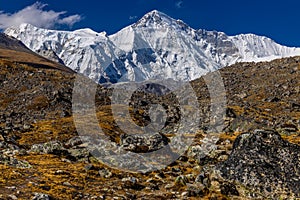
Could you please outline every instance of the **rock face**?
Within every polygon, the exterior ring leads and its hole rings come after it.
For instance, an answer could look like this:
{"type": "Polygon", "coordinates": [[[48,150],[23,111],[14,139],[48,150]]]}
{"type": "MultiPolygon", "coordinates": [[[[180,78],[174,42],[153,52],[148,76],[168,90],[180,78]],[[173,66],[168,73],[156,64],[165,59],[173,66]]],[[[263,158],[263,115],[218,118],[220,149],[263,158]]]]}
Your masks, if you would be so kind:
{"type": "Polygon", "coordinates": [[[20,51],[31,52],[22,42],[12,37],[10,37],[2,33],[0,33],[0,48],[13,50],[17,50],[16,49],[20,51]]]}
{"type": "Polygon", "coordinates": [[[42,50],[37,50],[37,53],[42,56],[47,58],[53,61],[64,65],[64,63],[57,55],[53,50],[48,50],[40,49],[42,50]]]}
{"type": "Polygon", "coordinates": [[[232,181],[236,181],[247,187],[252,189],[266,197],[279,198],[287,195],[291,197],[293,196],[299,198],[300,190],[300,146],[288,142],[282,139],[280,135],[275,131],[255,130],[254,133],[245,133],[238,136],[234,143],[232,152],[228,160],[220,164],[218,167],[223,177],[232,181]]]}

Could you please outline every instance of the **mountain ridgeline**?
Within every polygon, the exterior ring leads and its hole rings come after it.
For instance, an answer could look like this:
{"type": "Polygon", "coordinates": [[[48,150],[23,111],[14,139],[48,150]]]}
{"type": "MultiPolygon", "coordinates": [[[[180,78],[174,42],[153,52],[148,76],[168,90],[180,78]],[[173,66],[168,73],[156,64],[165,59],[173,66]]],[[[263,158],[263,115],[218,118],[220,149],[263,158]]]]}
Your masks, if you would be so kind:
{"type": "Polygon", "coordinates": [[[155,10],[148,13],[135,23],[127,27],[112,35],[108,35],[104,32],[98,33],[90,29],[83,29],[72,31],[65,31],[49,30],[36,27],[29,24],[21,24],[20,26],[8,28],[5,33],[18,39],[23,42],[26,46],[35,52],[54,60],[64,64],[73,70],[83,74],[100,83],[107,82],[111,83],[133,81],[142,81],[152,79],[160,79],[171,78],[176,80],[191,81],[207,73],[238,62],[267,61],[278,58],[300,55],[300,48],[292,48],[283,46],[266,37],[252,34],[244,34],[233,36],[229,36],[222,32],[212,31],[208,31],[201,29],[195,30],[180,20],[173,19],[165,14],[155,10]]]}

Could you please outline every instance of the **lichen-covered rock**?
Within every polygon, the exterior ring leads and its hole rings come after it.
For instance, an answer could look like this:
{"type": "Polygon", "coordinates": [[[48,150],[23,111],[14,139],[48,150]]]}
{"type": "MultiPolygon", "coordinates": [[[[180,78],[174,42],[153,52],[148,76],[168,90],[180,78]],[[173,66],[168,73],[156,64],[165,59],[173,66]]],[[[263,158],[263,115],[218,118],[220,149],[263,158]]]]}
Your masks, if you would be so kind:
{"type": "Polygon", "coordinates": [[[166,145],[168,144],[168,138],[163,135],[156,133],[156,134],[136,135],[125,135],[125,134],[121,136],[121,141],[122,147],[126,150],[136,152],[149,152],[158,150],[162,148],[166,145]]]}
{"type": "Polygon", "coordinates": [[[209,193],[209,189],[200,183],[196,183],[194,184],[188,184],[187,189],[187,196],[192,197],[203,197],[209,193]]]}
{"type": "Polygon", "coordinates": [[[89,156],[90,158],[90,153],[89,149],[85,148],[72,148],[67,150],[68,154],[68,158],[69,158],[74,161],[80,161],[78,160],[83,161],[88,160],[89,156]]]}
{"type": "Polygon", "coordinates": [[[71,148],[75,146],[77,146],[81,144],[82,144],[82,140],[80,136],[76,136],[67,141],[64,145],[66,148],[71,148]]]}
{"type": "Polygon", "coordinates": [[[43,154],[62,154],[65,150],[61,142],[57,141],[51,141],[46,143],[40,144],[35,144],[31,147],[30,151],[33,152],[43,154]]]}
{"type": "MultiPolygon", "coordinates": [[[[252,133],[245,133],[238,136],[234,143],[232,152],[229,159],[217,166],[221,173],[222,177],[228,180],[238,182],[258,194],[264,197],[269,197],[277,199],[284,197],[300,198],[300,146],[288,142],[282,139],[278,133],[272,130],[256,130],[252,133]]],[[[228,189],[223,188],[224,191],[228,189]]]]}

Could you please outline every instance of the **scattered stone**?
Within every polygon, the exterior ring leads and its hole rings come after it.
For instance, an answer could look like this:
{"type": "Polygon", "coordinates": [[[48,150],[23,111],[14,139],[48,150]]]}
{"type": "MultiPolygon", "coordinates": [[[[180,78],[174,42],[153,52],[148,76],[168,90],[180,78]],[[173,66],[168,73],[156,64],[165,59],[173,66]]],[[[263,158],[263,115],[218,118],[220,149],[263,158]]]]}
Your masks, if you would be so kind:
{"type": "MultiPolygon", "coordinates": [[[[99,174],[101,177],[108,178],[112,177],[112,173],[107,169],[101,169],[100,171],[99,169],[99,174]]],[[[124,180],[122,179],[122,181],[126,181],[124,180]]]]}
{"type": "Polygon", "coordinates": [[[174,187],[174,184],[166,184],[165,187],[165,189],[169,190],[170,189],[174,187]]]}
{"type": "Polygon", "coordinates": [[[56,170],[54,174],[57,175],[70,175],[70,173],[66,171],[62,170],[57,170],[57,172],[56,170]]]}
{"type": "Polygon", "coordinates": [[[71,148],[75,146],[77,146],[83,143],[82,142],[82,141],[80,136],[76,136],[72,138],[65,143],[65,147],[67,148],[71,148]]]}
{"type": "Polygon", "coordinates": [[[18,198],[18,197],[12,194],[8,195],[9,199],[13,200],[17,200],[18,198]]]}
{"type": "Polygon", "coordinates": [[[179,175],[181,176],[176,177],[175,181],[175,185],[178,186],[185,186],[187,184],[188,180],[184,175],[179,175]]]}
{"type": "Polygon", "coordinates": [[[74,149],[72,148],[67,150],[68,154],[67,156],[70,160],[75,161],[88,161],[88,160],[90,156],[91,155],[89,150],[86,148],[79,148],[74,149]]]}
{"type": "Polygon", "coordinates": [[[140,190],[144,188],[146,188],[138,183],[140,181],[137,178],[133,177],[126,177],[128,178],[123,178],[122,181],[124,183],[123,187],[124,185],[124,188],[130,188],[136,190],[140,190]]]}
{"type": "Polygon", "coordinates": [[[2,154],[0,154],[0,164],[4,164],[5,165],[14,167],[19,168],[23,168],[23,169],[27,168],[31,168],[31,165],[26,161],[19,160],[11,156],[7,156],[2,154]]]}
{"type": "Polygon", "coordinates": [[[26,132],[27,131],[33,128],[31,125],[25,124],[24,123],[23,128],[26,132]]]}
{"type": "Polygon", "coordinates": [[[228,159],[228,155],[222,155],[218,157],[218,162],[222,162],[228,159]]]}
{"type": "Polygon", "coordinates": [[[191,197],[203,197],[209,193],[209,189],[202,184],[198,183],[194,184],[188,184],[187,187],[188,196],[191,197]]]}
{"type": "Polygon", "coordinates": [[[63,182],[64,187],[65,186],[72,187],[72,186],[73,185],[68,182],[63,182]]]}
{"type": "Polygon", "coordinates": [[[40,193],[34,193],[34,198],[33,196],[32,200],[50,200],[50,196],[46,194],[40,193]]]}
{"type": "Polygon", "coordinates": [[[230,183],[225,183],[220,186],[221,192],[223,194],[229,196],[227,195],[232,195],[239,196],[239,194],[238,190],[237,190],[235,185],[230,183]]]}

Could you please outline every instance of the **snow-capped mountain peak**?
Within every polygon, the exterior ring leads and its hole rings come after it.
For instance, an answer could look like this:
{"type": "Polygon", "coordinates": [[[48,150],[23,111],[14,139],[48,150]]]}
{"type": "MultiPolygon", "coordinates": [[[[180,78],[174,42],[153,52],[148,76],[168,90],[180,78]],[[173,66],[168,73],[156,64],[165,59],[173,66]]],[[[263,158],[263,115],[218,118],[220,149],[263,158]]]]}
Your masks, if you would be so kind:
{"type": "Polygon", "coordinates": [[[185,30],[192,30],[190,27],[181,20],[172,18],[165,14],[159,11],[155,10],[154,10],[150,12],[149,12],[142,17],[142,18],[132,25],[133,28],[137,28],[146,27],[150,28],[151,27],[161,28],[163,27],[167,28],[172,28],[176,29],[180,31],[185,30]]]}
{"type": "Polygon", "coordinates": [[[79,29],[74,31],[73,33],[78,35],[82,35],[84,37],[91,37],[95,36],[104,35],[105,37],[106,33],[104,32],[99,33],[89,28],[85,28],[83,29],[79,29]]]}
{"type": "Polygon", "coordinates": [[[5,30],[6,34],[14,37],[20,40],[33,51],[47,55],[53,55],[58,57],[66,65],[74,70],[84,74],[95,80],[100,82],[139,81],[158,78],[169,78],[188,81],[197,78],[206,73],[237,62],[250,61],[261,61],[290,56],[300,55],[300,48],[292,48],[280,45],[267,37],[250,34],[242,34],[234,36],[229,36],[222,32],[213,31],[209,31],[202,29],[195,30],[180,20],[176,20],[161,12],[154,10],[144,15],[140,20],[112,35],[108,35],[104,32],[98,33],[88,28],[72,31],[60,31],[43,29],[35,27],[29,24],[22,24],[18,27],[12,27],[5,30]]]}
{"type": "Polygon", "coordinates": [[[167,24],[171,24],[173,20],[172,18],[161,12],[156,10],[152,10],[154,11],[149,12],[143,16],[140,20],[137,21],[134,25],[138,27],[140,26],[144,26],[155,25],[166,23],[167,24]]]}

